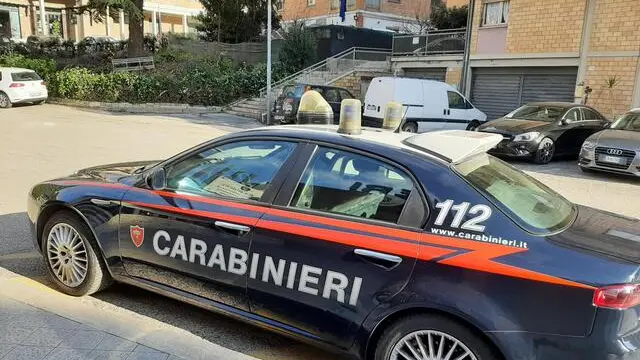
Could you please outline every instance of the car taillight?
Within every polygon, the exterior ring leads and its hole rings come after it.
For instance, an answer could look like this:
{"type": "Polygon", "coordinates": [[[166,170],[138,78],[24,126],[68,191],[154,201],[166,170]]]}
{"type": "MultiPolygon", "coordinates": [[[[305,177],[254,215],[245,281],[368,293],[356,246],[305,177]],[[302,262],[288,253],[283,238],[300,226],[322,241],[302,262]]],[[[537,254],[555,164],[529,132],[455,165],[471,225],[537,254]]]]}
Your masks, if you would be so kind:
{"type": "Polygon", "coordinates": [[[26,86],[22,83],[13,83],[8,86],[11,88],[16,88],[22,87],[26,86]]]}
{"type": "Polygon", "coordinates": [[[47,85],[46,81],[42,81],[41,84],[41,85],[46,87],[47,85]]]}
{"type": "Polygon", "coordinates": [[[623,285],[618,285],[605,287],[597,289],[595,292],[593,301],[595,306],[603,308],[622,309],[627,309],[640,304],[640,284],[627,284],[623,285]]]}

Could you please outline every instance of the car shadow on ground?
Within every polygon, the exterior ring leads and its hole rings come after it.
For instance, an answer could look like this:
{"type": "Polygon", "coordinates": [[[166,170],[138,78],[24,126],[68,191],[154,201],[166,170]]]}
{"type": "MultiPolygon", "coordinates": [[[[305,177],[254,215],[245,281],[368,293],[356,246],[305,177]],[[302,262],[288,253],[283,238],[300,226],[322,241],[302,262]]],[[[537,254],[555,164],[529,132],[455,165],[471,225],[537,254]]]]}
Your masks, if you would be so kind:
{"type": "MultiPolygon", "coordinates": [[[[109,288],[92,296],[90,300],[96,303],[96,311],[100,309],[100,302],[105,302],[182,329],[220,346],[265,360],[295,359],[316,360],[346,360],[347,358],[303,343],[209,311],[128,285],[116,283],[109,288]]],[[[34,247],[26,213],[22,212],[0,215],[0,267],[36,281],[54,289],[53,283],[48,279],[43,258],[34,247]]]]}

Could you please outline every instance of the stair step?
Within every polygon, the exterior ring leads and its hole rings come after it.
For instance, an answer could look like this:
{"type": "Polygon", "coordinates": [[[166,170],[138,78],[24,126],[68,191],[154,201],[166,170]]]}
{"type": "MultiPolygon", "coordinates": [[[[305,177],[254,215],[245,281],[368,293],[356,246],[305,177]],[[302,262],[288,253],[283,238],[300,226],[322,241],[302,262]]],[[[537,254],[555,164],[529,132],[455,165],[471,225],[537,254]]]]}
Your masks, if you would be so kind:
{"type": "Polygon", "coordinates": [[[245,103],[234,105],[232,109],[237,109],[256,110],[266,110],[266,103],[259,104],[245,103]]]}
{"type": "Polygon", "coordinates": [[[261,115],[261,112],[257,111],[250,111],[239,109],[234,109],[230,110],[226,110],[226,114],[227,113],[235,115],[254,119],[259,119],[261,115]]]}

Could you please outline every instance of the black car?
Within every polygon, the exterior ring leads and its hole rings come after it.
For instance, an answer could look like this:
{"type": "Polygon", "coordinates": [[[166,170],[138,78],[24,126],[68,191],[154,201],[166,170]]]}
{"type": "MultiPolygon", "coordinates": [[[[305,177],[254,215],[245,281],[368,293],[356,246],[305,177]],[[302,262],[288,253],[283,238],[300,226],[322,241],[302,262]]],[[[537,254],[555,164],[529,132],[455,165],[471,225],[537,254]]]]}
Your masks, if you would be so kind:
{"type": "Polygon", "coordinates": [[[548,163],[557,155],[578,155],[582,144],[591,135],[608,127],[610,123],[603,115],[593,108],[585,105],[560,102],[542,102],[527,104],[506,115],[502,118],[490,121],[478,127],[477,131],[501,134],[505,139],[489,152],[498,156],[522,158],[531,158],[537,163],[544,164],[548,163]]]}
{"type": "Polygon", "coordinates": [[[355,99],[356,97],[348,90],[343,88],[330,86],[302,84],[288,85],[284,87],[282,93],[276,100],[274,105],[273,116],[274,120],[282,124],[296,123],[297,112],[301,97],[306,91],[313,90],[318,91],[330,105],[333,111],[335,124],[339,121],[341,102],[345,99],[355,99]]]}
{"type": "Polygon", "coordinates": [[[500,135],[456,130],[438,133],[409,134],[363,129],[360,135],[344,135],[333,125],[317,126],[279,126],[234,133],[208,142],[164,161],[107,165],[81,170],[70,176],[37,184],[28,195],[28,212],[36,247],[43,252],[46,270],[60,291],[80,297],[106,288],[112,281],[124,282],[301,339],[328,346],[362,359],[385,360],[441,359],[478,360],[624,360],[640,358],[640,222],[572,203],[536,180],[484,151],[501,141],[500,135]]]}

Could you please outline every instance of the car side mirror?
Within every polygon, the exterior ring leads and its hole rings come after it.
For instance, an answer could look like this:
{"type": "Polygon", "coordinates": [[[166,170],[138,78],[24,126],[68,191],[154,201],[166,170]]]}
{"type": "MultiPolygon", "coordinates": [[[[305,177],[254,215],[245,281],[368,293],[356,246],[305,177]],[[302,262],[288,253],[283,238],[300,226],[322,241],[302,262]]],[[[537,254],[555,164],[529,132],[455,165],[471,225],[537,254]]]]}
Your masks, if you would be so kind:
{"type": "Polygon", "coordinates": [[[560,121],[560,125],[563,126],[568,124],[569,123],[568,119],[564,118],[563,117],[560,121]]]}
{"type": "Polygon", "coordinates": [[[166,174],[164,168],[158,168],[153,171],[146,176],[145,181],[150,188],[154,190],[163,190],[166,186],[166,174]]]}

